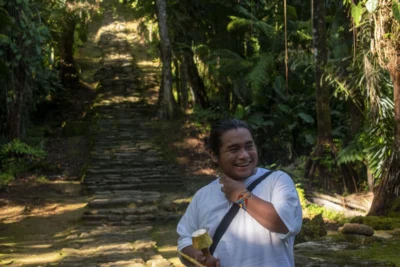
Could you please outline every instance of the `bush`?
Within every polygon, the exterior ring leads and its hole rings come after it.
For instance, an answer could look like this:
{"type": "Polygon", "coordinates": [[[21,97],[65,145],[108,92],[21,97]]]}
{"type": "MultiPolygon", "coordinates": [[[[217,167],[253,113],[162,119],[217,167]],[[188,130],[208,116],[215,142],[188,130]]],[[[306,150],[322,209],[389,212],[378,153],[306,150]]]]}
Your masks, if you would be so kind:
{"type": "Polygon", "coordinates": [[[0,150],[0,187],[6,185],[14,179],[20,174],[28,170],[46,157],[46,152],[39,148],[35,148],[27,144],[22,142],[18,139],[16,139],[4,145],[0,150]]]}

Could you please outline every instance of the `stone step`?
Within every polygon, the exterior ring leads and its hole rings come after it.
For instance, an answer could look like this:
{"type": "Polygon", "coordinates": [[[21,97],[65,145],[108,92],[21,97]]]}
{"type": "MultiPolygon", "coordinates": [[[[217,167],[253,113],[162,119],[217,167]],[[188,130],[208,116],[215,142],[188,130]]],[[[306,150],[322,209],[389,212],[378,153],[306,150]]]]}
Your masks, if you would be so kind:
{"type": "Polygon", "coordinates": [[[93,209],[108,208],[127,207],[131,206],[135,207],[138,205],[149,205],[157,203],[160,199],[160,197],[150,195],[146,197],[134,196],[135,195],[127,196],[123,196],[119,197],[117,196],[111,195],[108,197],[96,198],[88,203],[88,207],[93,209]]]}
{"type": "MultiPolygon", "coordinates": [[[[163,190],[167,192],[171,191],[173,192],[182,190],[183,184],[182,182],[174,181],[153,182],[149,181],[151,182],[143,182],[139,184],[134,185],[132,184],[128,185],[125,187],[118,185],[118,187],[114,189],[116,190],[120,190],[123,188],[127,190],[152,190],[156,189],[163,190]]],[[[97,185],[88,185],[86,186],[87,190],[94,192],[107,191],[113,186],[107,185],[95,184],[97,185]]]]}
{"type": "Polygon", "coordinates": [[[128,179],[132,178],[133,179],[138,179],[144,178],[142,179],[146,180],[146,177],[151,177],[162,178],[166,177],[170,178],[174,178],[174,177],[178,178],[181,176],[178,176],[176,172],[172,169],[168,169],[167,166],[163,168],[138,168],[137,170],[133,170],[131,175],[127,174],[122,175],[120,172],[126,172],[126,170],[118,169],[116,169],[117,174],[107,174],[95,173],[87,174],[84,180],[90,181],[93,180],[109,179],[111,180],[128,179]]]}
{"type": "Polygon", "coordinates": [[[182,217],[183,213],[179,213],[163,212],[159,211],[152,214],[144,214],[140,215],[134,214],[124,214],[120,215],[114,214],[102,214],[96,215],[84,214],[82,218],[86,225],[102,225],[104,224],[114,226],[120,226],[118,225],[124,226],[142,224],[147,223],[151,223],[155,221],[159,221],[163,222],[170,221],[174,221],[178,220],[182,217]]]}
{"type": "Polygon", "coordinates": [[[183,180],[180,176],[176,176],[171,175],[171,176],[160,177],[156,176],[150,177],[144,176],[138,177],[124,178],[102,178],[98,179],[90,178],[84,178],[84,184],[89,185],[109,185],[111,189],[126,189],[130,186],[134,187],[142,184],[151,182],[154,183],[161,183],[159,184],[168,183],[179,183],[183,180]]]}
{"type": "Polygon", "coordinates": [[[87,176],[94,175],[98,175],[98,176],[102,175],[105,177],[107,177],[103,175],[127,175],[131,174],[136,176],[133,178],[150,177],[157,177],[161,178],[173,173],[172,171],[164,173],[152,174],[153,170],[163,171],[168,168],[173,169],[168,165],[164,162],[160,162],[164,165],[160,165],[156,169],[155,166],[143,164],[145,162],[137,162],[139,161],[131,162],[125,162],[130,165],[130,168],[117,168],[119,167],[111,168],[89,168],[86,172],[87,176]],[[146,175],[146,172],[150,172],[151,174],[146,175]],[[139,168],[131,168],[135,166],[139,168]],[[164,168],[159,167],[164,166],[164,168]]]}
{"type": "Polygon", "coordinates": [[[121,208],[117,209],[117,208],[92,209],[84,212],[85,215],[112,215],[110,214],[117,215],[135,215],[152,214],[157,213],[159,210],[159,206],[155,205],[145,205],[143,206],[133,207],[121,208]]]}
{"type": "Polygon", "coordinates": [[[162,182],[164,180],[168,181],[175,180],[179,181],[182,180],[180,176],[175,173],[168,173],[163,174],[157,173],[138,173],[130,172],[130,174],[122,169],[119,171],[115,171],[115,173],[108,173],[105,175],[99,175],[91,176],[89,175],[83,180],[88,182],[97,181],[105,181],[125,183],[130,183],[128,182],[137,183],[149,181],[158,181],[162,182]]]}

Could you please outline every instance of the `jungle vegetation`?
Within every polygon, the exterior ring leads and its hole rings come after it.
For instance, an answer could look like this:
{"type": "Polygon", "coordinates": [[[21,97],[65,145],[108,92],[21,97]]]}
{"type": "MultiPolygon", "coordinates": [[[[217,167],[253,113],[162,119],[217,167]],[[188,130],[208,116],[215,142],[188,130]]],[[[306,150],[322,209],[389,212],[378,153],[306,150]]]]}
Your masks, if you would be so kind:
{"type": "MultiPolygon", "coordinates": [[[[315,0],[311,1],[199,0],[123,0],[119,2],[140,21],[140,28],[148,43],[154,46],[162,63],[162,73],[158,115],[161,119],[172,119],[191,110],[193,120],[203,126],[226,116],[233,116],[248,121],[254,131],[262,161],[269,166],[284,166],[295,165],[302,170],[302,180],[305,186],[346,194],[368,190],[376,192],[369,215],[385,215],[400,193],[400,0],[315,0]]],[[[0,130],[3,146],[0,155],[3,167],[8,158],[27,154],[33,157],[43,157],[42,153],[15,140],[25,140],[35,106],[46,101],[66,99],[68,90],[80,79],[74,62],[74,40],[85,40],[88,22],[102,11],[97,0],[0,0],[0,130]]]]}

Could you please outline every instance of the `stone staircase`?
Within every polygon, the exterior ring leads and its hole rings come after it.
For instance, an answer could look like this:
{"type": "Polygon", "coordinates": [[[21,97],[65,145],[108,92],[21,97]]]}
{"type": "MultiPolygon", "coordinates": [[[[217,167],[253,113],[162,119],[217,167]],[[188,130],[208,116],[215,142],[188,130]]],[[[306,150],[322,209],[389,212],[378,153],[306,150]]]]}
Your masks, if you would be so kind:
{"type": "Polygon", "coordinates": [[[88,205],[89,209],[85,212],[84,219],[87,224],[96,225],[134,225],[140,223],[146,223],[156,220],[166,220],[179,217],[181,213],[176,213],[177,207],[171,208],[173,193],[183,189],[184,185],[175,167],[164,159],[163,155],[155,146],[152,141],[156,133],[152,123],[152,118],[155,114],[155,107],[144,102],[140,86],[140,73],[133,63],[130,45],[125,35],[124,23],[112,21],[111,10],[105,17],[105,23],[113,25],[112,30],[103,32],[98,43],[103,53],[102,66],[96,75],[99,82],[98,98],[95,109],[97,116],[92,152],[89,165],[83,182],[90,193],[94,196],[88,205]]]}
{"type": "Polygon", "coordinates": [[[70,231],[60,244],[63,259],[58,262],[59,266],[133,266],[137,267],[152,266],[173,266],[171,262],[164,258],[158,253],[152,232],[154,225],[159,222],[163,223],[169,220],[177,220],[182,214],[189,202],[181,200],[186,188],[176,167],[165,159],[163,153],[154,144],[154,137],[160,137],[152,120],[157,109],[144,101],[140,78],[140,69],[135,65],[131,47],[123,19],[114,13],[111,8],[106,8],[103,20],[102,33],[97,44],[102,52],[101,66],[94,76],[94,80],[98,81],[97,98],[91,113],[95,119],[91,128],[92,144],[91,156],[82,182],[91,197],[83,216],[83,225],[70,231]]]}

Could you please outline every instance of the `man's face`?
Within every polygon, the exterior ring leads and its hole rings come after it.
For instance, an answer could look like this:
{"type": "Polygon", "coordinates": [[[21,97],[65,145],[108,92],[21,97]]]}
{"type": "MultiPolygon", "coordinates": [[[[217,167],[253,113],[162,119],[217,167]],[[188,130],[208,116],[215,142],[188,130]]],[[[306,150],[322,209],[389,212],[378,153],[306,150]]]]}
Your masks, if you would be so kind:
{"type": "Polygon", "coordinates": [[[215,160],[219,165],[223,173],[233,179],[241,181],[247,178],[255,173],[256,168],[258,161],[258,156],[256,147],[250,132],[245,128],[239,128],[230,130],[224,133],[221,137],[222,144],[219,151],[220,151],[219,156],[215,160]]]}

